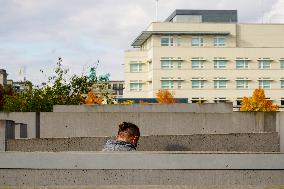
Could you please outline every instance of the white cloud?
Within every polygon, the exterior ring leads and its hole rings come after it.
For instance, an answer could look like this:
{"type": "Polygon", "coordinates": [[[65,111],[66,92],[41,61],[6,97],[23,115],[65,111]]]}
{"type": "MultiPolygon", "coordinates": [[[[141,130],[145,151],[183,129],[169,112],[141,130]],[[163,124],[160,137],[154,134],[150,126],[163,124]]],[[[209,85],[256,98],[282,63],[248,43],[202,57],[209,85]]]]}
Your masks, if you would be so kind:
{"type": "Polygon", "coordinates": [[[284,0],[278,0],[276,4],[273,6],[271,10],[264,15],[264,21],[270,23],[284,23],[284,0]]]}

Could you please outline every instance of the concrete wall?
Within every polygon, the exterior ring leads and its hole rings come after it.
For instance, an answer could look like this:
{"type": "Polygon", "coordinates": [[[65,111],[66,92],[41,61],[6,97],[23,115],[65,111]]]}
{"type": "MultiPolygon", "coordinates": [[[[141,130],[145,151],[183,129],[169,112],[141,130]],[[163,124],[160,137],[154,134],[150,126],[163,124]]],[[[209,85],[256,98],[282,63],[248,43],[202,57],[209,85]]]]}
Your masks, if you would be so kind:
{"type": "MultiPolygon", "coordinates": [[[[142,136],[139,141],[137,150],[140,151],[228,151],[251,152],[279,152],[279,142],[278,133],[240,133],[238,134],[227,134],[223,135],[219,134],[201,135],[197,135],[159,136],[142,136]]],[[[101,151],[105,143],[111,137],[93,137],[89,138],[56,138],[34,139],[24,140],[26,139],[16,140],[8,140],[6,151],[22,151],[26,152],[41,151],[52,151],[56,152],[61,151],[101,151]]]]}
{"type": "Polygon", "coordinates": [[[118,129],[117,125],[121,122],[128,121],[135,123],[140,127],[142,135],[180,135],[203,134],[217,134],[240,133],[261,132],[265,132],[264,123],[264,114],[260,113],[245,112],[223,113],[222,114],[216,113],[175,113],[165,112],[157,113],[153,112],[131,113],[103,113],[99,112],[89,113],[76,112],[62,113],[55,112],[53,113],[41,113],[40,126],[41,124],[41,137],[46,138],[82,137],[108,136],[112,136],[116,134],[118,129]],[[257,121],[260,116],[261,121],[257,121]]]}
{"type": "Polygon", "coordinates": [[[6,121],[2,120],[0,120],[0,152],[3,151],[5,151],[5,133],[6,121]]]}
{"type": "Polygon", "coordinates": [[[130,113],[137,112],[172,112],[170,113],[177,112],[181,112],[204,113],[232,113],[233,109],[233,107],[232,103],[228,103],[196,104],[198,103],[192,104],[193,103],[189,104],[169,104],[171,105],[163,104],[143,104],[121,105],[105,105],[101,106],[95,105],[67,105],[69,106],[63,105],[57,105],[53,106],[53,112],[132,112],[130,113]]]}
{"type": "MultiPolygon", "coordinates": [[[[6,113],[0,112],[0,120],[10,120],[16,122],[14,123],[22,123],[27,124],[27,126],[28,134],[27,132],[28,138],[35,138],[36,136],[36,113],[32,112],[16,112],[6,113]]],[[[20,124],[16,124],[18,125],[20,124]]]]}
{"type": "Polygon", "coordinates": [[[279,133],[280,143],[280,151],[283,152],[284,152],[284,112],[278,112],[276,116],[277,117],[276,120],[277,120],[276,123],[277,124],[276,129],[277,127],[276,131],[279,133]]]}
{"type": "Polygon", "coordinates": [[[163,152],[159,153],[148,152],[140,153],[79,153],[72,152],[66,153],[10,153],[0,153],[0,186],[59,186],[86,186],[109,185],[174,185],[205,186],[228,186],[228,188],[238,185],[244,187],[248,185],[264,187],[274,185],[284,185],[284,159],[283,154],[240,154],[180,153],[176,152],[170,153],[163,152]]]}

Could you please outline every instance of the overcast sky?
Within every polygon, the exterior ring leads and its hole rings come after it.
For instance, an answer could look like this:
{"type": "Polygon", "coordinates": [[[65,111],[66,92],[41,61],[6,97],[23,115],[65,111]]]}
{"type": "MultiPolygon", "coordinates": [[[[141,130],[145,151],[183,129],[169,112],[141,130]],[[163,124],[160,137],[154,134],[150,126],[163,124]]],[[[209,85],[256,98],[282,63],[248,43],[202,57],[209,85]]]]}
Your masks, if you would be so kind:
{"type": "MultiPolygon", "coordinates": [[[[46,80],[46,76],[40,73],[40,69],[44,70],[47,76],[51,75],[58,57],[62,57],[64,66],[70,69],[70,73],[83,74],[88,66],[92,65],[98,60],[100,61],[99,70],[100,73],[110,73],[112,80],[123,79],[123,60],[124,50],[131,49],[130,45],[134,38],[153,21],[155,16],[155,0],[40,0],[0,0],[0,69],[6,69],[9,75],[8,78],[16,81],[21,79],[23,75],[19,74],[20,69],[24,69],[26,78],[36,83],[40,83],[46,80]]],[[[284,23],[284,0],[159,0],[159,20],[162,21],[176,9],[237,9],[239,16],[239,22],[251,22],[256,23],[261,22],[284,23]]]]}

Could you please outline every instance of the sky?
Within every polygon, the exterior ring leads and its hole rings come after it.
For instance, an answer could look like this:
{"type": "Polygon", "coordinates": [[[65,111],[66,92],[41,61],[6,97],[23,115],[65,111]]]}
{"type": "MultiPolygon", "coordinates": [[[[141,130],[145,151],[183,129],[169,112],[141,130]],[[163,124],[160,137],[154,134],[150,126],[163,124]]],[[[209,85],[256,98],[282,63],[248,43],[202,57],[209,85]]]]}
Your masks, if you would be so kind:
{"type": "MultiPolygon", "coordinates": [[[[0,0],[0,69],[5,69],[8,74],[8,79],[13,79],[14,81],[23,80],[23,76],[37,85],[47,80],[47,77],[53,75],[58,57],[62,57],[64,67],[69,69],[69,74],[87,74],[89,67],[94,65],[99,61],[98,71],[100,74],[109,73],[112,80],[123,80],[123,59],[125,50],[131,49],[130,45],[140,32],[146,29],[149,24],[155,20],[155,13],[156,7],[155,0],[45,0],[0,0]],[[44,71],[43,75],[40,70],[44,71]]],[[[240,23],[284,23],[284,0],[159,0],[158,17],[160,22],[164,20],[176,9],[237,9],[240,23]]]]}

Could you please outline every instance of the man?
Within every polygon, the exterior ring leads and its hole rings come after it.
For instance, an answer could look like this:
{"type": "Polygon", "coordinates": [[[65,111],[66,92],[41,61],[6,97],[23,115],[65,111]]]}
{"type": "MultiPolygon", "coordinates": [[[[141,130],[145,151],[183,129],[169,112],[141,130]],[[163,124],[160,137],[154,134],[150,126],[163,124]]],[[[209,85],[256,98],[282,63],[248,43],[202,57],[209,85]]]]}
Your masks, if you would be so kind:
{"type": "Polygon", "coordinates": [[[135,151],[137,146],[137,145],[140,135],[139,127],[134,124],[129,122],[124,122],[120,124],[119,123],[119,128],[116,140],[108,140],[105,145],[102,151],[135,151]]]}

